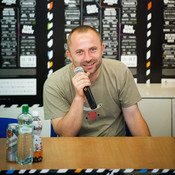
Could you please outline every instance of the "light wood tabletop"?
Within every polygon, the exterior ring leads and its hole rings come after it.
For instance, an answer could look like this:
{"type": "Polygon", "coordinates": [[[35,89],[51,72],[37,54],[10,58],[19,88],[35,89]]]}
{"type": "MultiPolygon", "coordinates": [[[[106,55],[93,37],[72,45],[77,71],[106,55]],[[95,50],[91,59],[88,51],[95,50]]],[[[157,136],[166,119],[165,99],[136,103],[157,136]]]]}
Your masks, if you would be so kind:
{"type": "Polygon", "coordinates": [[[15,170],[24,169],[78,169],[76,168],[85,169],[90,168],[97,169],[101,168],[110,169],[124,169],[128,168],[139,169],[156,169],[154,168],[163,169],[175,169],[175,137],[53,137],[49,138],[43,138],[43,161],[38,163],[34,163],[30,165],[19,165],[15,162],[6,162],[6,139],[0,139],[0,170],[7,170],[11,169],[15,170]]]}

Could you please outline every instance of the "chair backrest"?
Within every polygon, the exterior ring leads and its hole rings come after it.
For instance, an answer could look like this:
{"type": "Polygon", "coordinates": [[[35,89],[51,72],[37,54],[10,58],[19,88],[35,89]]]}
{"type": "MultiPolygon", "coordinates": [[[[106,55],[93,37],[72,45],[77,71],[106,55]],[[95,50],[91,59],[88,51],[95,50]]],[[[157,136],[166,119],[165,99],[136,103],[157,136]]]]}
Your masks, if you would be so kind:
{"type": "Polygon", "coordinates": [[[57,137],[57,135],[54,131],[52,124],[51,125],[51,137],[57,137]]]}
{"type": "Polygon", "coordinates": [[[7,136],[7,128],[9,123],[18,123],[17,119],[11,118],[0,118],[0,138],[6,138],[7,136]]]}
{"type": "Polygon", "coordinates": [[[126,123],[125,122],[125,126],[126,136],[130,137],[128,136],[132,136],[132,134],[131,134],[129,129],[126,123]]]}

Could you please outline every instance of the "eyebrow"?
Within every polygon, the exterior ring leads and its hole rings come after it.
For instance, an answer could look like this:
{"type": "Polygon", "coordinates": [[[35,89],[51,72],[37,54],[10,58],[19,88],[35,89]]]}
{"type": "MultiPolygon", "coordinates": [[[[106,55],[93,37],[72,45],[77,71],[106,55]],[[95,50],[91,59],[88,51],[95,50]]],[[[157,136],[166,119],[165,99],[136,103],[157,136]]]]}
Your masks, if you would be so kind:
{"type": "Polygon", "coordinates": [[[99,48],[97,46],[94,46],[90,47],[90,49],[95,48],[99,48]]]}

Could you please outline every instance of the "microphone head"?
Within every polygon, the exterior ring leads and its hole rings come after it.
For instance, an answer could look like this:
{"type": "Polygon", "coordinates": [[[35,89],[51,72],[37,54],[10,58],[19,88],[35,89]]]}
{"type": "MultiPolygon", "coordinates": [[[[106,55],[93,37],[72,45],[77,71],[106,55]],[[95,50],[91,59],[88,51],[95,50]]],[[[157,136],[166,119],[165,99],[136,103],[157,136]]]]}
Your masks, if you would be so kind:
{"type": "Polygon", "coordinates": [[[79,72],[84,72],[84,69],[81,67],[77,67],[74,69],[74,73],[77,74],[79,72]]]}

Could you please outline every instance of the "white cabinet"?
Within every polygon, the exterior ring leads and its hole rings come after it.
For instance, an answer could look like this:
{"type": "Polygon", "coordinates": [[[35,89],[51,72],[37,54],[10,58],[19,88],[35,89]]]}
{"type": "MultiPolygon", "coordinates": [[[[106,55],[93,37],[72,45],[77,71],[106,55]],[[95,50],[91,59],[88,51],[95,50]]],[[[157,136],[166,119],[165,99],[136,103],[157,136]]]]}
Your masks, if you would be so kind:
{"type": "Polygon", "coordinates": [[[172,129],[171,122],[171,107],[172,109],[171,103],[171,99],[142,99],[138,104],[141,112],[144,118],[147,123],[150,130],[152,136],[171,136],[172,129]]]}
{"type": "Polygon", "coordinates": [[[141,95],[142,99],[138,104],[141,112],[150,129],[151,135],[154,136],[175,136],[175,83],[171,82],[173,83],[152,84],[137,84],[138,89],[141,95]]]}

